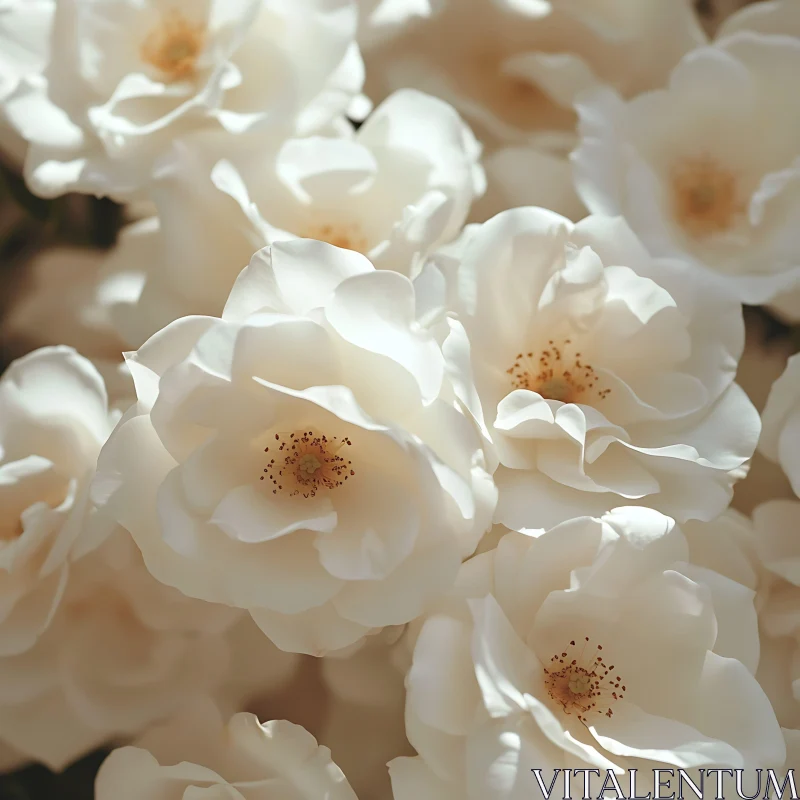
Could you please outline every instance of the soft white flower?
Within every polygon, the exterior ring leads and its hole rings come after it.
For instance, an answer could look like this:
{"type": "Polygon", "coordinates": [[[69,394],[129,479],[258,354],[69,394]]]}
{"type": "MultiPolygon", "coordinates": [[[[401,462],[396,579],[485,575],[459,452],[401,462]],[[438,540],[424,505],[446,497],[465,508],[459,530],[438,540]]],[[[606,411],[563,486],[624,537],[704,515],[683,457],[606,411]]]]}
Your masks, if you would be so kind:
{"type": "Polygon", "coordinates": [[[198,796],[255,800],[357,800],[343,772],[332,762],[329,748],[318,745],[313,736],[300,726],[287,721],[273,721],[262,723],[252,713],[235,714],[226,725],[216,709],[208,704],[199,704],[182,715],[149,731],[135,746],[121,748],[112,752],[101,767],[96,779],[95,796],[98,800],[176,800],[198,796]]]}
{"type": "Polygon", "coordinates": [[[250,610],[255,621],[281,649],[318,655],[348,646],[373,630],[410,621],[453,581],[461,559],[473,552],[491,517],[496,495],[474,429],[449,396],[442,354],[433,336],[416,324],[414,287],[405,276],[376,269],[360,254],[314,240],[292,240],[259,251],[235,284],[222,318],[187,317],[170,324],[128,358],[139,401],[124,417],[100,456],[95,497],[133,535],[153,576],[189,595],[250,610]]]}
{"type": "Polygon", "coordinates": [[[459,234],[475,196],[483,190],[484,175],[478,162],[479,147],[458,114],[440,100],[410,90],[396,93],[379,106],[357,132],[349,125],[336,136],[290,139],[277,149],[261,145],[237,148],[212,170],[215,159],[201,149],[177,148],[169,164],[163,166],[152,192],[159,217],[139,221],[124,230],[116,250],[108,260],[98,298],[130,345],[136,347],[166,324],[186,314],[220,314],[235,279],[256,249],[273,242],[298,237],[316,238],[366,254],[379,269],[391,269],[413,276],[426,254],[459,234]]]}
{"type": "Polygon", "coordinates": [[[109,310],[97,297],[98,272],[106,257],[102,250],[72,247],[56,247],[41,252],[26,265],[25,285],[2,320],[2,335],[16,347],[23,347],[27,350],[44,345],[64,344],[74,348],[88,358],[120,360],[123,342],[113,329],[109,310]]]}
{"type": "Polygon", "coordinates": [[[138,734],[147,726],[213,690],[224,677],[229,655],[223,631],[237,617],[237,610],[195,601],[153,579],[142,564],[141,557],[126,533],[118,529],[104,544],[74,564],[63,597],[49,628],[32,648],[21,654],[0,658],[0,738],[18,751],[54,769],[61,769],[73,760],[111,740],[138,734]]]}
{"type": "Polygon", "coordinates": [[[404,26],[399,34],[367,52],[367,93],[376,101],[398,88],[414,87],[447,100],[462,113],[488,148],[487,168],[490,191],[480,208],[483,218],[509,205],[542,204],[573,217],[583,216],[582,207],[571,187],[571,175],[566,156],[575,144],[573,100],[583,90],[607,82],[628,96],[659,85],[683,54],[704,40],[689,3],[678,0],[617,0],[601,3],[591,0],[549,3],[538,0],[446,0],[434,4],[433,11],[404,26]]]}
{"type": "Polygon", "coordinates": [[[486,179],[479,163],[480,147],[458,113],[444,101],[414,90],[401,90],[388,97],[355,133],[351,129],[337,138],[315,136],[285,142],[273,160],[241,165],[241,176],[227,165],[218,165],[213,176],[218,186],[234,197],[264,235],[267,243],[295,236],[319,239],[366,254],[378,269],[391,269],[412,276],[418,272],[421,259],[436,247],[455,239],[462,228],[474,198],[482,193],[486,179]]]}
{"type": "Polygon", "coordinates": [[[494,445],[500,465],[494,476],[501,494],[495,520],[516,530],[544,528],[580,513],[598,514],[625,501],[636,501],[683,519],[712,519],[729,504],[733,482],[754,450],[760,425],[756,410],[733,380],[743,344],[742,312],[734,299],[710,290],[707,281],[680,262],[653,261],[622,220],[591,216],[576,225],[544,209],[525,208],[506,211],[471,231],[461,246],[462,258],[455,275],[459,293],[458,320],[452,320],[444,350],[459,396],[494,445]]]}
{"type": "Polygon", "coordinates": [[[232,136],[257,130],[260,135],[311,132],[345,111],[361,89],[363,66],[355,39],[358,12],[352,0],[95,0],[58,0],[53,25],[50,58],[42,75],[22,82],[5,103],[6,114],[30,145],[26,161],[26,176],[33,191],[48,198],[72,190],[124,197],[148,182],[154,161],[178,137],[222,131],[232,136]]]}
{"type": "MultiPolygon", "coordinates": [[[[653,255],[683,258],[750,305],[770,302],[800,287],[799,229],[800,219],[800,120],[796,113],[796,76],[800,70],[800,36],[770,36],[743,30],[721,38],[712,46],[700,48],[687,55],[673,70],[667,87],[625,101],[608,88],[578,99],[582,140],[573,156],[578,190],[591,212],[623,215],[653,255]]],[[[796,316],[799,310],[783,307],[783,311],[796,316]]]]}
{"type": "Polygon", "coordinates": [[[531,769],[540,768],[546,781],[556,768],[628,769],[654,767],[778,768],[785,762],[785,743],[774,712],[750,670],[758,660],[758,640],[752,590],[716,572],[690,564],[686,539],[670,519],[648,508],[619,508],[599,519],[583,518],[568,521],[536,538],[509,533],[493,551],[465,563],[459,583],[460,596],[426,619],[419,633],[407,682],[407,732],[420,757],[394,761],[390,766],[396,798],[522,798],[536,791],[531,769]]]}
{"type": "Polygon", "coordinates": [[[789,479],[796,495],[800,496],[800,353],[788,358],[785,370],[772,385],[762,416],[763,428],[758,447],[760,452],[770,460],[779,464],[789,479]]]}
{"type": "Polygon", "coordinates": [[[62,598],[74,560],[100,543],[115,525],[97,514],[87,496],[98,454],[114,424],[102,378],[90,362],[66,346],[39,349],[12,363],[0,379],[0,656],[16,655],[29,649],[50,624],[62,598]]]}
{"type": "Polygon", "coordinates": [[[26,142],[10,125],[3,110],[3,103],[19,86],[23,78],[35,81],[47,62],[49,33],[55,6],[54,0],[0,0],[0,151],[21,166],[25,156],[26,142]]]}

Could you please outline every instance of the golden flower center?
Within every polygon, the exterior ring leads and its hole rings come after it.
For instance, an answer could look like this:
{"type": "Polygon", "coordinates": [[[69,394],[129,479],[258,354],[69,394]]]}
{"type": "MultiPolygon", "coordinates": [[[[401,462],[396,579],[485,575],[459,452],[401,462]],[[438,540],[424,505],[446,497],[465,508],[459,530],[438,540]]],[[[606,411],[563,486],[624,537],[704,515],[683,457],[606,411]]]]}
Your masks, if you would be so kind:
{"type": "Polygon", "coordinates": [[[324,434],[309,430],[285,434],[275,433],[275,445],[266,447],[264,451],[269,460],[259,479],[272,487],[272,493],[290,496],[314,497],[319,491],[336,489],[355,474],[351,461],[341,454],[342,449],[352,446],[350,438],[328,437],[324,434]]]}
{"type": "Polygon", "coordinates": [[[687,159],[673,170],[672,179],[673,204],[675,216],[679,224],[692,236],[700,239],[724,232],[732,228],[743,212],[736,176],[707,157],[687,159]]]}
{"type": "Polygon", "coordinates": [[[310,226],[304,233],[306,237],[324,241],[338,247],[362,253],[366,253],[369,248],[367,239],[357,223],[341,224],[326,224],[310,226]]]}
{"type": "Polygon", "coordinates": [[[609,717],[613,716],[613,704],[618,700],[623,699],[626,686],[622,684],[622,678],[614,673],[615,665],[606,666],[602,654],[602,644],[591,647],[589,638],[586,636],[579,649],[574,639],[563,652],[554,655],[550,660],[550,667],[545,667],[545,685],[550,696],[563,710],[566,715],[575,715],[583,724],[588,724],[587,719],[591,714],[599,714],[609,717]]]}
{"type": "Polygon", "coordinates": [[[554,341],[550,340],[547,347],[539,351],[519,352],[513,364],[506,372],[510,377],[513,389],[526,389],[537,393],[545,399],[560,401],[566,403],[575,403],[588,402],[594,398],[602,400],[610,393],[612,389],[598,387],[599,379],[593,367],[583,361],[580,352],[572,350],[572,343],[570,339],[565,339],[563,345],[556,345],[554,341]]]}
{"type": "Polygon", "coordinates": [[[204,24],[190,22],[179,11],[173,10],[164,16],[160,24],[150,31],[141,46],[140,53],[142,60],[158,69],[167,81],[175,81],[189,78],[195,73],[197,60],[205,44],[206,29],[204,24]]]}

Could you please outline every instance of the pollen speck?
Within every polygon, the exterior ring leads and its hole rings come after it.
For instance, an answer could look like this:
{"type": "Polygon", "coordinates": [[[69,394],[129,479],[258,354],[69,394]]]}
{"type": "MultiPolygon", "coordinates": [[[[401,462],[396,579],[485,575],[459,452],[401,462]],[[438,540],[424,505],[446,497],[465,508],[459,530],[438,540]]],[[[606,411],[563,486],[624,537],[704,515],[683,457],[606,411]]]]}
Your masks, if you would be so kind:
{"type": "Polygon", "coordinates": [[[366,254],[369,248],[367,239],[357,223],[329,224],[312,225],[303,232],[305,236],[323,241],[338,247],[366,254]]]}
{"type": "Polygon", "coordinates": [[[558,345],[551,339],[545,348],[537,351],[519,352],[513,364],[506,372],[510,377],[513,389],[525,389],[538,393],[545,399],[571,403],[587,402],[593,398],[603,400],[611,393],[611,388],[602,388],[599,384],[599,378],[591,364],[586,363],[582,358],[581,353],[573,350],[571,339],[566,339],[558,345]]]}
{"type": "Polygon", "coordinates": [[[278,447],[263,448],[268,460],[260,478],[274,494],[285,494],[291,497],[300,496],[307,498],[316,496],[319,491],[336,489],[356,473],[350,460],[340,454],[342,449],[352,447],[352,441],[346,437],[332,437],[310,430],[275,435],[275,440],[279,443],[278,447]]]}
{"type": "Polygon", "coordinates": [[[545,667],[545,685],[550,696],[563,710],[566,715],[575,715],[583,724],[588,724],[587,719],[592,713],[609,717],[613,716],[613,704],[618,700],[624,699],[626,689],[620,676],[613,673],[614,666],[607,667],[598,653],[603,649],[599,644],[591,650],[589,637],[586,637],[579,653],[573,639],[565,651],[552,656],[549,667],[545,667]]]}

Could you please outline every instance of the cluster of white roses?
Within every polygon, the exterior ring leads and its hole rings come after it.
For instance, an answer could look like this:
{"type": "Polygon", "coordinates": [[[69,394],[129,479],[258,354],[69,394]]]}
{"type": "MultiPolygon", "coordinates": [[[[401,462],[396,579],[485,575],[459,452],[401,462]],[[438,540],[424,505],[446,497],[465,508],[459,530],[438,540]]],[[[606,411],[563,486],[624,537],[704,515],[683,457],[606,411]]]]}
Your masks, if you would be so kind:
{"type": "Polygon", "coordinates": [[[117,745],[96,777],[97,800],[207,798],[517,800],[535,796],[534,768],[607,770],[800,768],[800,503],[771,486],[750,517],[729,506],[757,446],[800,494],[800,355],[790,359],[760,414],[735,379],[746,338],[741,304],[764,305],[791,323],[800,319],[800,2],[768,0],[736,12],[709,39],[688,0],[0,0],[0,115],[3,147],[21,157],[29,189],[45,198],[72,192],[105,195],[127,205],[130,220],[110,256],[77,252],[50,261],[4,323],[41,347],[16,360],[0,378],[0,740],[4,767],[34,759],[57,770],[100,745],[117,745]]]}

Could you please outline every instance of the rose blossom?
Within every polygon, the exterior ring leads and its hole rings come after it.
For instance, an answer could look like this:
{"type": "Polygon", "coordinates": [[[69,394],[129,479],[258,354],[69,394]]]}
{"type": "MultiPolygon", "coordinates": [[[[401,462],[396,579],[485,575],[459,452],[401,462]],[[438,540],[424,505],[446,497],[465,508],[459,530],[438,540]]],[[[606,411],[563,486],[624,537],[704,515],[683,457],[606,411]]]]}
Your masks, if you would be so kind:
{"type": "Polygon", "coordinates": [[[10,157],[14,164],[21,166],[24,160],[26,143],[9,124],[3,108],[4,101],[15,92],[23,79],[35,80],[46,64],[50,29],[55,5],[53,0],[1,0],[0,5],[0,152],[10,157]]]}
{"type": "Polygon", "coordinates": [[[355,40],[357,9],[351,0],[209,0],[199,3],[182,0],[58,0],[53,24],[50,58],[42,74],[23,81],[5,102],[7,116],[30,145],[24,170],[33,192],[49,198],[73,190],[124,197],[147,183],[155,159],[179,136],[223,132],[233,137],[254,130],[285,134],[311,132],[344,112],[360,90],[364,70],[355,40]]]}
{"type": "Polygon", "coordinates": [[[620,771],[634,767],[727,768],[781,767],[786,749],[775,714],[748,667],[758,660],[753,592],[721,574],[690,564],[686,539],[672,520],[649,508],[619,508],[599,518],[578,518],[561,524],[536,538],[509,532],[495,550],[465,563],[454,597],[426,619],[419,633],[407,685],[406,731],[419,756],[390,763],[395,800],[424,796],[445,798],[522,797],[533,791],[532,768],[540,768],[547,781],[551,769],[579,767],[620,771]]]}
{"type": "Polygon", "coordinates": [[[329,748],[318,745],[313,736],[300,726],[287,721],[259,722],[258,717],[248,713],[235,714],[226,725],[213,705],[204,703],[151,730],[134,746],[114,750],[102,765],[96,779],[95,796],[98,800],[174,800],[202,795],[253,800],[320,800],[357,800],[343,772],[332,762],[329,748]]]}
{"type": "Polygon", "coordinates": [[[99,544],[114,526],[95,511],[87,495],[100,449],[114,425],[103,380],[91,363],[67,346],[41,348],[12,363],[0,379],[0,656],[16,655],[29,649],[49,625],[60,602],[74,561],[99,544]]]}
{"type": "Polygon", "coordinates": [[[112,739],[138,734],[145,727],[214,690],[224,678],[228,663],[228,650],[223,632],[238,614],[235,609],[201,603],[157,582],[146,570],[137,550],[125,532],[118,529],[102,546],[74,564],[63,597],[47,631],[23,654],[0,657],[0,739],[27,756],[56,770],[112,739]]]}
{"type": "Polygon", "coordinates": [[[218,186],[232,195],[264,233],[267,244],[291,236],[314,238],[366,254],[378,269],[391,269],[412,276],[418,272],[421,261],[431,250],[456,238],[462,228],[474,198],[483,192],[486,178],[479,163],[480,147],[458,113],[444,101],[414,90],[401,90],[389,96],[356,131],[347,130],[337,138],[317,136],[286,141],[272,161],[241,165],[241,177],[227,165],[217,165],[214,177],[218,186]]]}
{"type": "Polygon", "coordinates": [[[706,279],[679,262],[653,261],[622,221],[592,216],[575,225],[552,212],[534,208],[508,210],[471,231],[462,244],[460,263],[448,265],[449,281],[458,285],[457,320],[451,320],[444,351],[459,396],[493,444],[499,466],[494,475],[500,494],[496,520],[516,530],[544,528],[580,513],[601,513],[625,500],[651,506],[681,519],[712,519],[730,503],[733,482],[755,448],[760,418],[742,390],[733,382],[744,333],[740,308],[732,298],[714,292],[706,279]]]}
{"type": "MultiPolygon", "coordinates": [[[[795,112],[795,78],[800,68],[800,27],[793,35],[768,35],[741,28],[687,54],[674,69],[665,88],[650,91],[626,101],[607,88],[579,98],[581,144],[573,155],[577,188],[583,200],[592,212],[622,215],[654,255],[682,258],[738,296],[741,302],[753,305],[784,299],[800,287],[797,229],[800,218],[800,122],[795,112]]],[[[783,303],[782,311],[795,318],[798,308],[783,303]]]]}
{"type": "Polygon", "coordinates": [[[365,253],[377,267],[413,275],[428,252],[458,235],[475,196],[483,190],[483,172],[478,163],[479,149],[468,128],[452,108],[437,99],[412,90],[395,93],[374,111],[357,132],[348,122],[338,134],[287,140],[280,148],[252,142],[226,154],[226,160],[214,166],[218,155],[202,148],[178,147],[162,166],[152,192],[159,216],[139,221],[126,228],[105,267],[98,298],[127,342],[137,347],[167,323],[187,314],[220,314],[235,279],[256,249],[273,242],[298,237],[315,238],[365,253]]]}
{"type": "Polygon", "coordinates": [[[246,609],[280,649],[319,655],[351,644],[374,630],[412,620],[453,581],[460,561],[474,550],[491,517],[496,495],[471,424],[456,408],[444,376],[444,360],[434,337],[417,324],[412,282],[398,273],[377,271],[363,255],[313,240],[292,240],[259,251],[235,283],[222,318],[187,317],[170,324],[128,358],[139,401],[123,418],[100,456],[94,496],[133,535],[153,576],[191,596],[246,609]]]}
{"type": "Polygon", "coordinates": [[[432,4],[432,11],[399,27],[398,34],[367,51],[367,93],[377,101],[399,88],[413,87],[440,97],[462,112],[486,147],[489,190],[477,213],[483,218],[511,205],[540,204],[575,218],[583,217],[582,205],[574,193],[567,155],[575,143],[575,115],[571,105],[580,91],[601,84],[612,84],[627,96],[658,85],[685,52],[703,41],[703,36],[689,3],[666,0],[618,0],[602,3],[586,0],[551,3],[529,0],[445,0],[432,4]]]}
{"type": "Polygon", "coordinates": [[[759,451],[770,460],[779,464],[789,479],[796,495],[800,496],[800,353],[789,358],[784,371],[773,383],[762,415],[763,429],[759,444],[759,451]]]}

